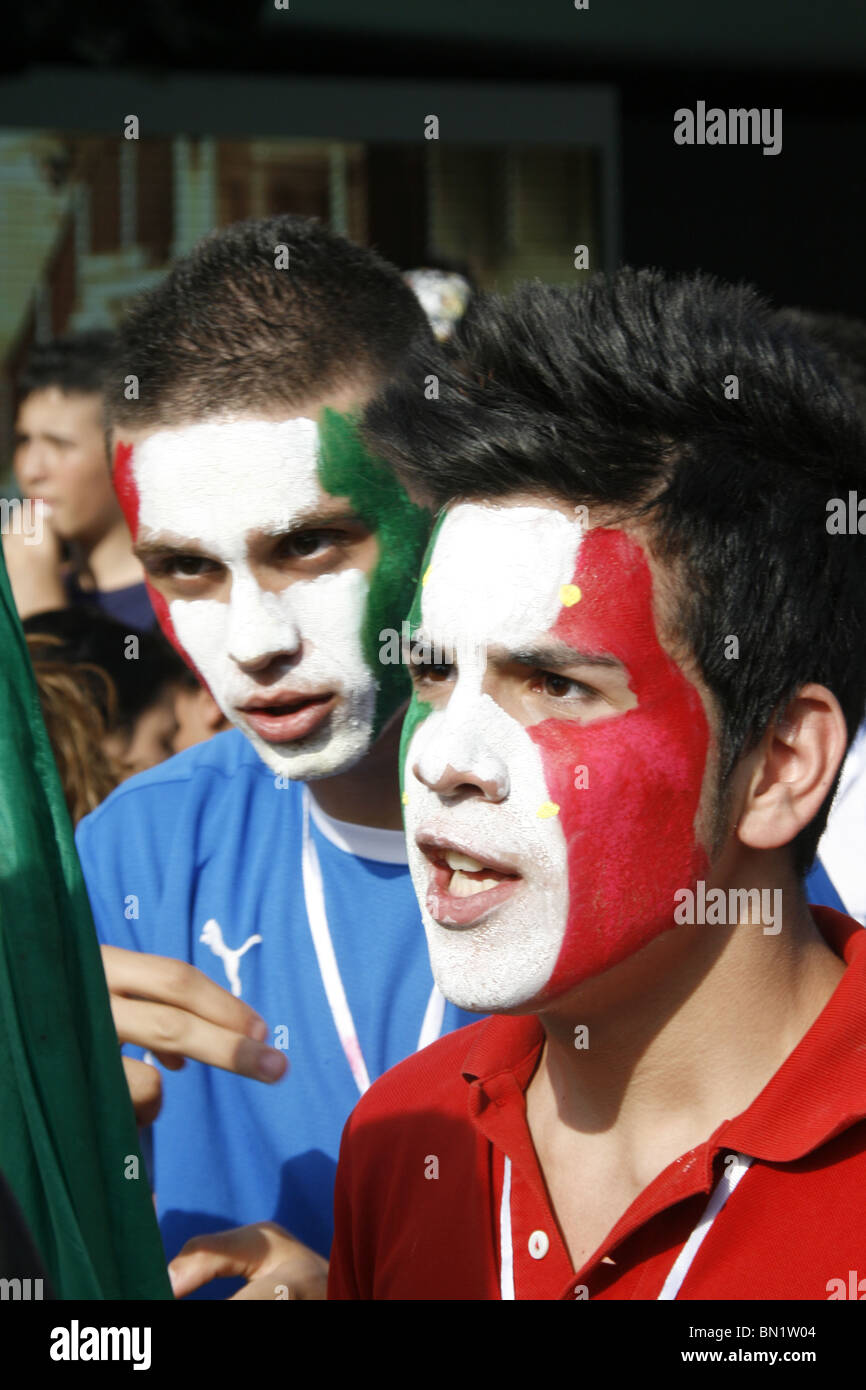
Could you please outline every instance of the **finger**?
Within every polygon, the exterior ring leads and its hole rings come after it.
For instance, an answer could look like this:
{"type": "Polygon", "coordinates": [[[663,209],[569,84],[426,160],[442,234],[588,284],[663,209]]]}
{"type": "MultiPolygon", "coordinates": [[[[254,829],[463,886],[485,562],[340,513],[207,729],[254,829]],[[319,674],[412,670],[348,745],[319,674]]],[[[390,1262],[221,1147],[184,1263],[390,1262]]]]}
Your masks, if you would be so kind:
{"type": "Polygon", "coordinates": [[[123,1057],[122,1061],[138,1127],[144,1127],[153,1123],[160,1111],[162,1102],[162,1087],[160,1075],[155,1068],[145,1063],[129,1057],[123,1057]]]}
{"type": "Polygon", "coordinates": [[[279,1268],[271,1274],[258,1277],[248,1282],[230,1296],[229,1301],[255,1301],[294,1300],[301,1297],[292,1283],[282,1277],[279,1268]]]}
{"type": "Polygon", "coordinates": [[[181,1070],[185,1065],[185,1058],[180,1055],[157,1051],[152,1053],[153,1057],[165,1068],[174,1071],[181,1070]]]}
{"type": "Polygon", "coordinates": [[[196,1014],[210,1022],[261,1041],[267,1034],[267,1023],[252,1008],[210,979],[201,971],[187,962],[171,958],[104,945],[101,949],[106,979],[111,993],[152,1000],[180,1007],[196,1014]]]}
{"type": "Polygon", "coordinates": [[[230,1301],[280,1301],[285,1300],[308,1301],[324,1301],[327,1295],[327,1264],[323,1262],[323,1270],[309,1274],[299,1275],[290,1264],[278,1266],[266,1274],[258,1276],[247,1283],[230,1297],[230,1301]]]}
{"type": "Polygon", "coordinates": [[[268,1252],[268,1242],[256,1226],[246,1226],[194,1238],[186,1243],[180,1252],[169,1264],[168,1271],[175,1297],[180,1298],[216,1278],[225,1277],[249,1277],[268,1252]]]}
{"type": "Polygon", "coordinates": [[[274,1082],[283,1076],[289,1065],[285,1053],[204,1020],[194,1013],[169,1005],[112,995],[111,1008],[119,1040],[145,1048],[155,1055],[183,1056],[261,1081],[274,1082]]]}

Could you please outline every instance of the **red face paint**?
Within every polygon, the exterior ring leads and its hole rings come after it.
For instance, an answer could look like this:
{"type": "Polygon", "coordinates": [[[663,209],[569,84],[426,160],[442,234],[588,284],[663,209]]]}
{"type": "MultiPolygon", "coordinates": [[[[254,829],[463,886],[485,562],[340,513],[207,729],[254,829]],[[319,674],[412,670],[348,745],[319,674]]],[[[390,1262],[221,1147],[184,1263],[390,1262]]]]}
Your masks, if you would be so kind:
{"type": "Polygon", "coordinates": [[[581,591],[580,601],[561,610],[552,634],[579,651],[615,656],[627,668],[637,707],[591,724],[550,718],[526,730],[540,751],[551,798],[559,807],[559,818],[567,845],[570,890],[568,920],[562,947],[544,996],[547,1000],[619,963],[672,925],[676,890],[692,886],[708,869],[707,853],[698,845],[695,828],[709,743],[709,728],[700,695],[658,643],[653,612],[651,572],[641,547],[622,531],[599,529],[588,532],[579,550],[573,582],[581,591]],[[586,787],[575,788],[579,768],[586,768],[586,787]]]}
{"type": "MultiPolygon", "coordinates": [[[[127,443],[118,443],[115,447],[112,481],[119,502],[134,542],[138,537],[140,501],[132,464],[135,446],[127,443]]],[[[162,631],[185,662],[194,672],[201,683],[205,684],[189,655],[178,639],[171,619],[167,602],[161,593],[145,578],[147,592],[162,631]]]]}

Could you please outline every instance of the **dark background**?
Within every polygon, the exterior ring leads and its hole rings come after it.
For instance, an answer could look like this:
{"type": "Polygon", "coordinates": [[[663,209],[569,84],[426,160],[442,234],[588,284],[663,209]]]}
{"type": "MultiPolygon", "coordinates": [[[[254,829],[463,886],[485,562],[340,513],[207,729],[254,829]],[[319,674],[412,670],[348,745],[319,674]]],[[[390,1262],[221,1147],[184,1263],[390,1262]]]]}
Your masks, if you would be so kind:
{"type": "Polygon", "coordinates": [[[866,121],[863,96],[866,61],[866,7],[861,0],[715,0],[589,0],[589,10],[576,11],[571,0],[332,0],[290,0],[286,10],[255,0],[157,0],[110,14],[91,0],[73,7],[53,0],[4,22],[4,70],[23,78],[34,65],[63,65],[80,70],[259,73],[312,76],[525,82],[613,82],[621,100],[622,248],[624,261],[679,269],[702,268],[755,283],[778,302],[865,315],[866,121]],[[673,111],[701,99],[709,105],[783,108],[783,150],[773,158],[752,147],[682,148],[672,142],[673,111]]]}

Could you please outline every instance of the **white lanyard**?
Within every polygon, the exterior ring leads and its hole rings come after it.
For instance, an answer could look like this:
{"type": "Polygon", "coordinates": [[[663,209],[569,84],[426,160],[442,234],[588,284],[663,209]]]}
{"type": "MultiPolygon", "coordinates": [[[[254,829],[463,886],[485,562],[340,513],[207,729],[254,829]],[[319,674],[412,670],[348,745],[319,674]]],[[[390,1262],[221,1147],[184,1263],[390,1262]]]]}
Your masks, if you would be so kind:
{"type": "MultiPolygon", "coordinates": [[[[302,789],[303,815],[302,874],[307,914],[323,985],[340,1042],[359,1091],[363,1095],[371,1083],[341,978],[328,926],[321,869],[310,827],[310,791],[305,785],[302,789]]],[[[419,1051],[440,1036],[444,1017],[445,999],[434,984],[424,1015],[417,1045],[419,1051]]]]}
{"type": "MultiPolygon", "coordinates": [[[[750,1157],[738,1154],[735,1163],[725,1165],[725,1171],[713,1192],[704,1213],[677,1257],[665,1281],[657,1301],[671,1301],[676,1299],[683,1282],[713,1222],[752,1162],[750,1157]]],[[[506,1156],[500,1212],[500,1293],[502,1301],[515,1300],[511,1211],[511,1160],[506,1156]]]]}

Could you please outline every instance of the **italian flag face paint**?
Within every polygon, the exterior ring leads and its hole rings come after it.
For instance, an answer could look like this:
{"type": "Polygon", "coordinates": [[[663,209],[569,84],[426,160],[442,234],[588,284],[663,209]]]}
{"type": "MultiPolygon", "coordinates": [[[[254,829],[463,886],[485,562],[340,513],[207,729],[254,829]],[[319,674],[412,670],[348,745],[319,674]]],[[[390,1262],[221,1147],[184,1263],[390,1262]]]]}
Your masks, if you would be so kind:
{"type": "Polygon", "coordinates": [[[240,727],[272,770],[289,777],[306,779],[335,774],[357,763],[409,693],[404,669],[379,662],[382,629],[399,629],[417,580],[420,556],[429,531],[429,514],[414,506],[383,464],[366,453],[352,418],[325,409],[317,420],[302,418],[280,421],[231,418],[158,431],[134,445],[117,445],[114,476],[116,490],[134,538],[197,552],[225,567],[231,577],[227,596],[166,599],[150,581],[147,586],[163,631],[210,689],[227,717],[240,727]],[[282,587],[262,587],[254,552],[254,538],[279,536],[302,528],[309,517],[312,530],[328,529],[319,518],[335,498],[347,499],[351,513],[366,524],[377,540],[378,558],[370,569],[335,567],[308,579],[299,575],[282,587]],[[277,712],[276,720],[259,716],[261,699],[277,712]]]}
{"type": "Polygon", "coordinates": [[[640,545],[621,531],[584,528],[557,507],[458,505],[440,523],[418,598],[416,624],[436,662],[435,645],[455,663],[446,684],[425,683],[431,701],[412,700],[404,740],[404,799],[412,874],[420,897],[436,981],[446,996],[467,1009],[500,1010],[539,1006],[625,959],[672,925],[676,890],[694,885],[708,863],[695,831],[710,737],[701,696],[659,644],[654,622],[651,572],[640,545]],[[526,655],[543,650],[574,653],[574,680],[592,684],[591,659],[618,666],[626,698],[614,709],[599,700],[527,700],[522,693],[531,674],[526,655]]]}

